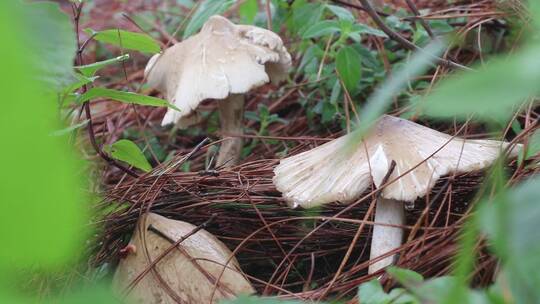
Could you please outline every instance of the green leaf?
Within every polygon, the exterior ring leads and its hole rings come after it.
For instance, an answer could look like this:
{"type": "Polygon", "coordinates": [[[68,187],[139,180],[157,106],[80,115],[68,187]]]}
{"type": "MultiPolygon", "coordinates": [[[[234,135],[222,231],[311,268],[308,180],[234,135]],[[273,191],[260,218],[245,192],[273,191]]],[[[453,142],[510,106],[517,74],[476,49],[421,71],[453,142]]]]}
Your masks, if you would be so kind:
{"type": "Polygon", "coordinates": [[[431,39],[429,35],[426,30],[422,27],[421,26],[417,26],[416,30],[415,30],[412,38],[412,42],[418,46],[423,47],[427,44],[428,44],[431,39]]]}
{"type": "Polygon", "coordinates": [[[94,76],[97,71],[106,66],[127,60],[130,58],[130,54],[125,54],[120,56],[102,61],[96,62],[91,64],[80,66],[76,66],[75,68],[79,70],[84,76],[90,77],[94,76]]]}
{"type": "Polygon", "coordinates": [[[239,10],[239,14],[242,19],[243,23],[252,24],[254,21],[258,11],[258,1],[256,0],[248,0],[246,1],[240,5],[239,10]]]}
{"type": "Polygon", "coordinates": [[[424,280],[423,276],[422,275],[411,270],[398,268],[399,267],[390,267],[386,269],[388,273],[401,284],[407,287],[412,286],[416,286],[423,282],[424,280]]]}
{"type": "Polygon", "coordinates": [[[0,112],[0,137],[7,144],[0,151],[0,159],[4,160],[0,177],[0,200],[2,207],[0,218],[0,242],[2,246],[0,253],[0,271],[2,275],[1,283],[13,278],[11,271],[36,266],[44,270],[54,268],[79,256],[78,249],[84,246],[81,240],[85,235],[83,228],[87,222],[84,206],[88,199],[81,189],[87,189],[80,176],[81,164],[72,148],[64,138],[50,136],[51,132],[62,127],[58,121],[58,111],[55,107],[56,96],[49,94],[51,85],[55,86],[59,84],[52,75],[61,75],[71,70],[75,47],[74,33],[69,18],[60,11],[58,4],[40,2],[26,5],[19,1],[0,1],[0,34],[4,48],[0,48],[3,72],[0,76],[0,89],[3,99],[7,101],[0,112]],[[41,80],[51,80],[44,82],[36,79],[35,72],[49,66],[54,70],[40,76],[41,80]]]}
{"type": "Polygon", "coordinates": [[[455,277],[449,276],[442,277],[439,277],[432,279],[426,281],[418,287],[412,288],[411,292],[423,302],[420,303],[433,303],[448,304],[461,303],[484,304],[496,304],[488,299],[487,294],[483,291],[478,291],[470,289],[468,286],[455,277]]]}
{"type": "Polygon", "coordinates": [[[389,37],[382,31],[377,29],[376,29],[364,24],[358,23],[356,23],[352,25],[351,33],[360,34],[367,34],[385,38],[389,37]]]}
{"type": "Polygon", "coordinates": [[[324,4],[320,2],[312,3],[308,3],[304,0],[295,0],[290,9],[292,14],[288,21],[288,25],[287,28],[294,34],[300,36],[312,25],[316,23],[320,20],[324,10],[324,4]]]}
{"type": "Polygon", "coordinates": [[[530,138],[528,142],[526,154],[525,159],[527,159],[536,155],[540,152],[540,130],[537,129],[530,138]]]}
{"type": "Polygon", "coordinates": [[[313,66],[315,66],[315,71],[318,67],[318,57],[322,57],[324,52],[318,45],[315,44],[310,46],[305,50],[299,65],[298,68],[299,71],[303,71],[304,73],[309,74],[308,71],[313,66]]]}
{"type": "Polygon", "coordinates": [[[371,280],[370,282],[364,283],[360,285],[358,295],[360,303],[367,304],[383,304],[390,303],[391,299],[389,295],[385,293],[379,281],[377,280],[371,280]]]}
{"type": "Polygon", "coordinates": [[[343,20],[354,21],[355,19],[354,15],[348,10],[342,7],[334,5],[327,4],[325,7],[329,10],[341,20],[343,20]]]}
{"type": "Polygon", "coordinates": [[[261,121],[260,120],[258,113],[251,111],[247,111],[244,113],[244,117],[249,120],[257,122],[261,121]]]}
{"type": "Polygon", "coordinates": [[[389,294],[385,293],[379,281],[377,280],[373,280],[366,283],[360,285],[358,293],[359,303],[366,304],[420,304],[420,301],[419,301],[405,290],[401,288],[394,288],[389,294]]]}
{"type": "Polygon", "coordinates": [[[439,85],[432,94],[427,97],[421,107],[426,115],[434,117],[444,117],[448,118],[456,116],[462,119],[467,119],[472,113],[477,118],[488,120],[496,119],[501,121],[507,119],[513,112],[512,110],[524,103],[527,98],[540,92],[540,55],[540,46],[530,46],[507,58],[497,58],[488,63],[485,68],[480,67],[479,71],[457,73],[452,77],[439,85]]]}
{"type": "MultiPolygon", "coordinates": [[[[73,63],[77,49],[73,27],[72,23],[68,15],[62,12],[58,4],[50,2],[35,2],[25,6],[23,18],[28,22],[28,26],[34,29],[41,34],[29,36],[28,47],[37,54],[28,58],[35,61],[32,65],[35,71],[29,73],[45,83],[45,89],[49,91],[59,92],[63,88],[73,81],[73,63]]],[[[7,46],[4,41],[3,45],[7,46]]]]}
{"type": "Polygon", "coordinates": [[[371,73],[375,73],[379,72],[384,73],[384,69],[382,64],[377,57],[378,56],[375,51],[373,51],[364,46],[360,45],[356,45],[354,46],[358,53],[361,55],[363,63],[366,67],[372,70],[375,70],[371,73]]]}
{"type": "Polygon", "coordinates": [[[78,129],[87,125],[89,121],[90,120],[85,120],[77,124],[67,127],[63,129],[57,130],[53,132],[50,133],[51,136],[62,136],[70,133],[78,129]]]}
{"type": "MultiPolygon", "coordinates": [[[[432,30],[436,35],[440,35],[452,32],[455,29],[445,20],[429,20],[428,23],[432,30]]],[[[418,26],[416,27],[420,26],[422,25],[416,25],[418,26]]]]}
{"type": "Polygon", "coordinates": [[[340,20],[338,21],[339,25],[341,34],[347,36],[351,31],[353,27],[354,22],[353,21],[345,20],[340,20]]]}
{"type": "Polygon", "coordinates": [[[169,103],[165,100],[159,98],[128,92],[96,87],[89,90],[87,92],[80,96],[78,102],[81,103],[94,99],[99,98],[107,98],[118,101],[126,103],[143,105],[147,106],[168,107],[180,111],[177,107],[169,103]]]}
{"type": "Polygon", "coordinates": [[[536,177],[517,186],[513,189],[503,192],[496,196],[494,200],[482,202],[481,207],[478,212],[480,225],[487,234],[496,253],[502,260],[505,278],[509,285],[516,303],[533,303],[540,298],[540,272],[534,271],[540,267],[540,178],[536,177]]]}
{"type": "Polygon", "coordinates": [[[211,16],[214,15],[223,13],[226,10],[236,1],[233,0],[204,0],[199,3],[197,8],[186,27],[183,35],[183,39],[185,39],[192,35],[196,33],[211,16]]]}
{"type": "Polygon", "coordinates": [[[99,77],[88,77],[78,73],[74,73],[75,79],[71,83],[63,88],[62,93],[62,94],[66,95],[74,92],[78,89],[87,84],[91,83],[97,79],[99,77]]]}
{"type": "Polygon", "coordinates": [[[224,300],[219,303],[222,304],[300,304],[303,302],[295,301],[286,301],[280,300],[276,298],[266,298],[251,296],[241,295],[236,298],[237,299],[228,300],[224,300]]]}
{"type": "Polygon", "coordinates": [[[422,302],[415,296],[406,290],[402,288],[393,288],[389,293],[391,300],[388,304],[421,304],[422,302]]]}
{"type": "Polygon", "coordinates": [[[511,128],[514,132],[514,133],[518,134],[523,131],[523,130],[518,120],[517,119],[513,119],[511,123],[511,128]]]}
{"type": "Polygon", "coordinates": [[[109,146],[106,146],[104,150],[113,158],[127,163],[146,172],[153,170],[151,166],[140,149],[135,143],[131,141],[126,139],[122,139],[109,146]]]}
{"type": "MultiPolygon", "coordinates": [[[[37,303],[44,304],[93,304],[97,303],[102,304],[120,304],[118,297],[113,294],[111,288],[105,285],[99,285],[92,283],[87,283],[84,288],[77,288],[77,290],[70,290],[73,288],[66,288],[66,291],[60,296],[48,296],[38,300],[30,295],[17,294],[16,291],[0,288],[0,303],[19,304],[33,304],[37,303]]],[[[65,288],[65,286],[61,286],[61,288],[65,288]]]]}
{"type": "Polygon", "coordinates": [[[403,20],[397,16],[395,15],[391,15],[387,17],[386,17],[385,21],[388,26],[395,30],[400,31],[398,32],[405,31],[413,31],[413,29],[409,22],[405,20],[403,20]]]}
{"type": "Polygon", "coordinates": [[[334,105],[337,104],[338,99],[341,93],[341,85],[338,79],[337,78],[332,89],[330,97],[329,102],[334,105]]]}
{"type": "Polygon", "coordinates": [[[336,113],[336,107],[330,103],[329,102],[325,102],[323,101],[322,105],[322,109],[321,122],[324,123],[330,122],[334,117],[336,113]]]}
{"type": "Polygon", "coordinates": [[[349,46],[341,47],[336,56],[336,68],[341,78],[345,85],[346,89],[350,92],[355,90],[360,80],[361,76],[361,59],[360,55],[354,48],[349,46]]]}
{"type": "MultiPolygon", "coordinates": [[[[467,298],[468,290],[464,284],[460,289],[455,286],[459,284],[459,281],[454,277],[447,276],[443,277],[438,277],[427,281],[423,284],[418,287],[412,288],[412,293],[424,301],[421,303],[445,303],[446,300],[452,297],[456,297],[456,295],[450,293],[454,293],[458,290],[463,291],[464,294],[457,297],[460,299],[467,298]]],[[[465,302],[452,302],[455,303],[473,303],[472,302],[465,302]]]]}
{"type": "Polygon", "coordinates": [[[333,20],[326,20],[315,23],[311,26],[305,31],[303,35],[303,39],[315,38],[328,35],[339,32],[340,28],[339,24],[337,21],[333,20]]]}
{"type": "Polygon", "coordinates": [[[540,28],[540,3],[537,1],[528,1],[532,17],[532,20],[536,27],[539,28],[540,28]]]}
{"type": "Polygon", "coordinates": [[[176,0],[176,4],[177,2],[179,5],[184,7],[190,9],[196,4],[193,3],[197,0],[176,0]]]}
{"type": "Polygon", "coordinates": [[[91,29],[84,30],[91,35],[94,35],[94,39],[98,41],[114,45],[119,47],[123,49],[134,50],[146,53],[158,53],[161,51],[159,43],[155,41],[152,37],[146,34],[142,33],[133,32],[117,29],[111,29],[97,32],[91,29]]]}

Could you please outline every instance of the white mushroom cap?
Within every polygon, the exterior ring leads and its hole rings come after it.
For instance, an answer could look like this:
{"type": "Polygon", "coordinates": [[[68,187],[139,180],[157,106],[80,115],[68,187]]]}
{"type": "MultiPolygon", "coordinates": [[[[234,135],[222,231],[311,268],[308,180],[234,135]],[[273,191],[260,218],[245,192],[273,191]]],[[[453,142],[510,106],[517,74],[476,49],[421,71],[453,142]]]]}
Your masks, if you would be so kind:
{"type": "MultiPolygon", "coordinates": [[[[239,294],[250,294],[255,291],[250,284],[241,273],[237,262],[234,258],[226,264],[232,254],[230,250],[214,236],[205,230],[199,230],[181,243],[156,264],[155,269],[170,288],[184,303],[216,303],[220,300],[232,298],[239,294]],[[214,288],[214,283],[218,280],[225,264],[228,266],[220,280],[212,302],[210,302],[214,288]]],[[[135,231],[130,243],[136,250],[120,261],[113,279],[113,289],[121,295],[125,290],[149,265],[143,244],[144,238],[150,259],[154,261],[172,245],[169,241],[147,228],[151,225],[174,241],[178,240],[193,231],[197,227],[185,222],[173,220],[151,213],[140,220],[135,231]]],[[[177,303],[167,290],[150,270],[126,296],[130,303],[177,303]]]]}
{"type": "MultiPolygon", "coordinates": [[[[491,140],[466,140],[448,135],[400,118],[383,115],[365,136],[363,141],[358,141],[358,137],[353,133],[341,137],[316,148],[282,160],[274,171],[275,175],[273,180],[276,187],[292,207],[301,206],[307,208],[335,201],[349,202],[359,197],[372,183],[379,187],[393,160],[397,163],[388,181],[391,181],[416,166],[416,168],[393,183],[385,187],[381,194],[383,198],[407,202],[412,202],[419,197],[425,196],[432,188],[440,177],[453,172],[466,172],[481,169],[491,164],[509,143],[491,140]]],[[[516,155],[519,149],[512,149],[511,154],[516,155]]]]}
{"type": "Polygon", "coordinates": [[[253,26],[245,25],[236,25],[225,18],[217,15],[209,18],[199,33],[173,46],[160,55],[156,55],[150,59],[145,70],[145,75],[150,85],[163,92],[168,100],[179,108],[181,112],[170,109],[162,121],[162,125],[176,122],[183,117],[187,116],[196,109],[200,102],[206,99],[224,99],[230,94],[243,94],[270,81],[277,82],[285,78],[291,63],[291,58],[278,35],[270,31],[253,26]]]}

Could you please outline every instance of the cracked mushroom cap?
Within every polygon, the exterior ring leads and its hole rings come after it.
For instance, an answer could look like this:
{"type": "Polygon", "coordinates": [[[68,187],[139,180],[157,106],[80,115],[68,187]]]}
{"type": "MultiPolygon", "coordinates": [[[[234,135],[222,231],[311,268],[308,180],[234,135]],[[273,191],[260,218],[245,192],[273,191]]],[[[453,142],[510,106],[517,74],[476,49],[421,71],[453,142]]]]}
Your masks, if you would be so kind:
{"type": "MultiPolygon", "coordinates": [[[[391,181],[404,173],[405,175],[385,187],[381,194],[383,198],[407,202],[413,202],[419,197],[425,196],[432,188],[440,177],[452,173],[461,173],[481,169],[490,165],[509,143],[491,140],[466,140],[445,134],[401,118],[384,115],[372,127],[362,141],[353,133],[341,137],[313,149],[281,160],[279,165],[275,168],[273,182],[291,207],[300,207],[308,208],[336,201],[349,202],[359,197],[373,182],[376,187],[380,187],[393,159],[397,165],[387,181],[391,181]]],[[[520,144],[509,153],[514,157],[519,152],[520,144]]]]}
{"type": "Polygon", "coordinates": [[[140,219],[129,245],[136,249],[129,252],[125,258],[121,260],[113,278],[113,289],[120,295],[125,296],[129,303],[216,303],[220,300],[233,298],[239,294],[249,294],[254,293],[254,289],[242,274],[235,258],[227,262],[232,253],[225,245],[214,236],[205,230],[200,230],[186,239],[159,261],[154,268],[158,275],[150,271],[125,295],[126,290],[137,277],[147,269],[150,263],[148,259],[154,261],[172,246],[171,242],[147,228],[151,225],[170,239],[176,241],[192,232],[197,227],[185,222],[173,220],[154,214],[150,213],[140,219]],[[227,264],[211,302],[214,284],[227,264]]]}
{"type": "Polygon", "coordinates": [[[149,84],[164,93],[169,101],[177,106],[182,112],[169,109],[162,121],[162,125],[173,123],[191,114],[197,107],[201,101],[208,99],[224,99],[230,94],[243,94],[270,81],[276,83],[284,79],[291,64],[291,58],[278,35],[268,30],[253,26],[245,25],[237,25],[223,17],[216,15],[211,17],[203,26],[200,32],[166,50],[161,54],[154,55],[149,61],[145,69],[145,75],[149,84]]]}

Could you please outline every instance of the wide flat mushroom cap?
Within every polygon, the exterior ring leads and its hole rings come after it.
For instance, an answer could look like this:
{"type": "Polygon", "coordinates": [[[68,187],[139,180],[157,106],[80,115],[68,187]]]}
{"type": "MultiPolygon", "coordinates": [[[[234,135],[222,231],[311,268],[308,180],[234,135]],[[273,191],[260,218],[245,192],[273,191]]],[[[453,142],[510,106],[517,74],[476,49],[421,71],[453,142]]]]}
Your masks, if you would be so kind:
{"type": "Polygon", "coordinates": [[[285,77],[291,64],[291,58],[278,35],[270,31],[253,26],[243,25],[236,25],[225,18],[217,15],[211,17],[203,26],[200,32],[166,50],[162,55],[156,55],[148,62],[145,72],[149,84],[164,93],[167,99],[179,108],[180,112],[169,109],[161,124],[164,125],[176,122],[180,119],[189,115],[195,110],[201,101],[208,99],[224,99],[230,94],[241,94],[270,81],[277,82],[285,77]]]}
{"type": "MultiPolygon", "coordinates": [[[[210,303],[214,286],[229,258],[232,254],[230,250],[214,236],[205,230],[200,230],[185,240],[179,245],[180,249],[174,249],[163,258],[155,267],[159,275],[176,295],[172,295],[166,291],[167,287],[162,285],[154,273],[148,272],[137,284],[127,296],[131,303],[177,303],[175,297],[181,299],[183,303],[210,303]]],[[[153,261],[170,247],[171,243],[154,232],[148,230],[150,224],[175,241],[193,231],[197,227],[185,222],[171,220],[151,213],[146,216],[146,223],[141,217],[130,243],[136,247],[136,252],[127,254],[128,256],[120,261],[113,279],[113,287],[117,293],[122,294],[127,287],[148,267],[149,263],[143,245],[143,238],[145,239],[149,257],[153,261]]],[[[212,303],[216,303],[221,299],[231,298],[239,294],[250,294],[254,292],[253,288],[240,272],[236,259],[232,258],[221,278],[212,303]]]]}
{"type": "MultiPolygon", "coordinates": [[[[381,197],[407,202],[412,202],[419,197],[425,196],[432,188],[440,177],[452,173],[467,172],[483,168],[491,164],[508,144],[503,142],[488,140],[466,140],[448,135],[400,118],[384,115],[375,124],[361,142],[354,133],[344,136],[313,149],[282,160],[275,169],[274,184],[291,206],[311,207],[335,201],[349,202],[359,197],[372,183],[379,187],[390,166],[393,159],[397,164],[389,178],[390,182],[404,173],[405,175],[385,187],[381,197]]],[[[519,149],[513,149],[511,153],[515,155],[519,149]]]]}

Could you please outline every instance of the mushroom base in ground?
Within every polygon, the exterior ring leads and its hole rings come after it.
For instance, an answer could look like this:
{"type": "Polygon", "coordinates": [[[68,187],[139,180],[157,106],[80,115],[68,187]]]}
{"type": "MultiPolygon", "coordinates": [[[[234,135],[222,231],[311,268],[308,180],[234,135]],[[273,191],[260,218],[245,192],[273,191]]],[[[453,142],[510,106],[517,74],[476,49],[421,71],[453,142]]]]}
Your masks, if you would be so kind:
{"type": "MultiPolygon", "coordinates": [[[[243,135],[244,97],[245,96],[238,94],[231,94],[225,99],[218,102],[218,106],[221,124],[221,132],[225,134],[224,137],[231,135],[243,135]]],[[[239,137],[232,137],[224,139],[220,147],[216,165],[218,167],[222,166],[227,167],[234,166],[239,162],[243,145],[243,138],[239,137]]]]}
{"type": "MultiPolygon", "coordinates": [[[[385,254],[397,248],[402,244],[403,234],[403,230],[402,228],[379,225],[377,224],[403,225],[405,221],[404,208],[403,202],[390,199],[379,198],[376,207],[375,216],[370,253],[370,261],[385,254]]],[[[395,255],[391,255],[370,265],[368,271],[369,275],[394,263],[395,255]]]]}

